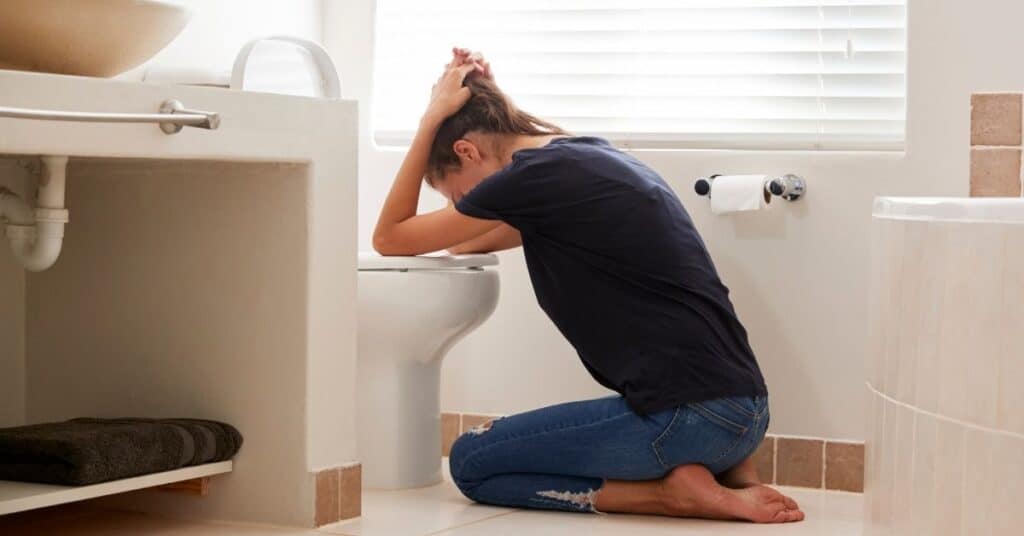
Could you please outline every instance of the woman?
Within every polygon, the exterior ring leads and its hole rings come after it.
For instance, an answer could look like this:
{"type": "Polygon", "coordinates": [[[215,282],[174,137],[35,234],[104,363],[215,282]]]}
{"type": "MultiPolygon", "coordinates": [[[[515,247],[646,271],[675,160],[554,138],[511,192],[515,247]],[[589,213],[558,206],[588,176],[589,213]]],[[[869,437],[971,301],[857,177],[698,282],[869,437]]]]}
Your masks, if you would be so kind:
{"type": "Polygon", "coordinates": [[[747,338],[704,245],[678,198],[653,170],[597,137],[574,137],[554,125],[517,109],[495,84],[486,60],[464,49],[453,49],[453,59],[432,90],[431,100],[383,208],[374,235],[374,246],[383,255],[413,255],[445,249],[454,252],[496,251],[522,245],[538,303],[576,349],[587,371],[617,396],[558,405],[500,419],[461,436],[451,448],[450,465],[454,482],[467,497],[488,504],[573,511],[640,513],[774,523],[803,520],[804,515],[793,500],[760,483],[750,457],[763,438],[769,421],[766,387],[747,338]],[[416,215],[421,178],[452,201],[446,209],[416,215]]]}

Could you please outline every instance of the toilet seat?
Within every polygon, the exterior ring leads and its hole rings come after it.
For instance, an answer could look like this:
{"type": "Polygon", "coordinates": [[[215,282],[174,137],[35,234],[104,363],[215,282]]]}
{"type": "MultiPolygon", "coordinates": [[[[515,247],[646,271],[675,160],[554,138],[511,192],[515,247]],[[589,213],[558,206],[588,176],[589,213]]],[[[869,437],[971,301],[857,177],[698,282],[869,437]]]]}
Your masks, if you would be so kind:
{"type": "Polygon", "coordinates": [[[369,252],[359,252],[358,271],[404,271],[427,270],[460,269],[471,269],[497,265],[498,257],[492,254],[438,255],[406,256],[382,256],[378,254],[369,252]]]}

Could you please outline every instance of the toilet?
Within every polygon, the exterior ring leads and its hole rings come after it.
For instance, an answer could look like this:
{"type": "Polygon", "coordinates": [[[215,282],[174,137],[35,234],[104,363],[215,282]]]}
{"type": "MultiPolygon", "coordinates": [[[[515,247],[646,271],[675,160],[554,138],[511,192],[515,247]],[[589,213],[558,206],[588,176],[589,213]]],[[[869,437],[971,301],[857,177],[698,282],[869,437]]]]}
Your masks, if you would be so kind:
{"type": "Polygon", "coordinates": [[[495,309],[499,293],[499,279],[495,268],[499,260],[492,254],[442,256],[386,257],[370,253],[360,253],[358,271],[358,346],[357,443],[364,487],[380,489],[395,489],[427,486],[441,482],[440,375],[442,361],[451,347],[486,320],[495,309]]]}

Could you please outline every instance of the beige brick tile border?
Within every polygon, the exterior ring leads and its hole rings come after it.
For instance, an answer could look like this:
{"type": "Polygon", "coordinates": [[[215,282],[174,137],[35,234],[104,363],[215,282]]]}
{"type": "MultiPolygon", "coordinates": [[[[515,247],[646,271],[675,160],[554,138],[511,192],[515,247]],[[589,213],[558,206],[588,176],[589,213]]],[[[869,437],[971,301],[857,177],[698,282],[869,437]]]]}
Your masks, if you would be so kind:
{"type": "MultiPolygon", "coordinates": [[[[864,443],[824,439],[768,435],[753,456],[762,482],[773,484],[863,493],[864,455],[864,443]]],[[[474,413],[461,413],[447,412],[442,414],[442,450],[445,456],[450,452],[451,445],[459,435],[473,427],[502,416],[474,413]]]]}

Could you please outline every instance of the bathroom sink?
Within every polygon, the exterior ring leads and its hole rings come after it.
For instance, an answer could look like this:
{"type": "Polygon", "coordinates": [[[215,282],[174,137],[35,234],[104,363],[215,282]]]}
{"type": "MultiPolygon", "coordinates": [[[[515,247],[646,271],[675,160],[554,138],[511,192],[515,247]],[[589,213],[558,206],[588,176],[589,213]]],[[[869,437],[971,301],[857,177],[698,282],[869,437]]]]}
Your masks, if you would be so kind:
{"type": "Polygon", "coordinates": [[[115,76],[145,62],[172,41],[187,24],[191,14],[184,7],[168,2],[152,0],[0,0],[0,69],[8,69],[103,77],[115,76]]]}

